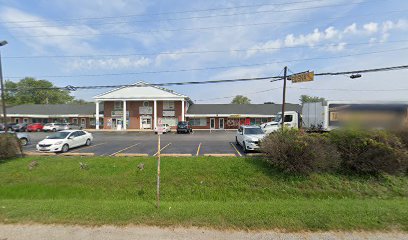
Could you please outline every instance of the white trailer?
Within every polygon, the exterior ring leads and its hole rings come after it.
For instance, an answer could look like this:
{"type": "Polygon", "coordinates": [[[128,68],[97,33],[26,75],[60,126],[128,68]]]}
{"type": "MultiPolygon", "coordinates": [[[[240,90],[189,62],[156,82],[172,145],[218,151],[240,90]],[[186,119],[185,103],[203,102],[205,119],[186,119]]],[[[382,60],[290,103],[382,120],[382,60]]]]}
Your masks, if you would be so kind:
{"type": "MultiPolygon", "coordinates": [[[[292,111],[285,111],[285,117],[284,126],[290,128],[303,128],[308,131],[330,131],[334,129],[345,125],[351,122],[357,122],[373,128],[384,128],[402,126],[408,126],[408,102],[393,102],[389,101],[385,102],[375,101],[321,101],[323,102],[304,103],[302,107],[302,114],[292,111]]],[[[276,121],[265,124],[264,129],[265,133],[270,133],[276,131],[281,128],[282,120],[281,121],[282,114],[278,113],[276,121]]]]}

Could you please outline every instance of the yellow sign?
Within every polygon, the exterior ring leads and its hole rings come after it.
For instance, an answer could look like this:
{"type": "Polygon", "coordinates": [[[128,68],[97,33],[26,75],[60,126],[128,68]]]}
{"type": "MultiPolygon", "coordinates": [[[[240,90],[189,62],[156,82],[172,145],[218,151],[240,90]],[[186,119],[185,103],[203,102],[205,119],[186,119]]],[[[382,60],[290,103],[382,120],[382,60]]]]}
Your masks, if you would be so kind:
{"type": "Polygon", "coordinates": [[[291,75],[290,78],[292,81],[292,83],[305,82],[313,81],[314,79],[314,73],[313,71],[311,72],[307,72],[295,74],[291,75]]]}

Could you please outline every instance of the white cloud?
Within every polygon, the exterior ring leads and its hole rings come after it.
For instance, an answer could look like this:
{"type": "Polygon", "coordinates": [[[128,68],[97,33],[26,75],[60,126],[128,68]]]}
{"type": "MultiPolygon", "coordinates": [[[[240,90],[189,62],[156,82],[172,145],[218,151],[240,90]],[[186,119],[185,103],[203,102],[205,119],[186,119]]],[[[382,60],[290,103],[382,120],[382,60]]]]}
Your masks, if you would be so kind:
{"type": "Polygon", "coordinates": [[[65,26],[58,27],[56,23],[52,22],[40,17],[12,8],[2,8],[0,12],[0,18],[4,23],[4,24],[14,36],[16,38],[22,41],[37,51],[44,52],[50,48],[54,48],[70,54],[90,52],[92,48],[85,40],[93,38],[94,37],[88,36],[100,32],[95,29],[84,25],[76,26],[65,26]],[[58,37],[46,37],[50,35],[63,35],[58,37]],[[64,36],[64,35],[80,35],[76,37],[64,36]],[[48,26],[39,28],[35,26],[48,26]],[[34,26],[34,29],[29,27],[34,26]],[[41,37],[34,37],[36,36],[43,36],[41,37]]]}
{"type": "Polygon", "coordinates": [[[138,58],[130,57],[116,57],[118,58],[113,58],[91,59],[77,59],[69,63],[69,68],[72,70],[95,70],[106,69],[110,70],[125,69],[131,69],[144,67],[150,65],[152,61],[150,59],[143,57],[138,58]]]}
{"type": "Polygon", "coordinates": [[[373,22],[369,22],[371,23],[368,23],[364,25],[363,24],[363,28],[368,34],[372,34],[377,32],[378,30],[378,23],[373,22]]]}
{"type": "Polygon", "coordinates": [[[346,34],[351,34],[349,33],[353,34],[357,32],[357,25],[358,24],[354,23],[350,25],[345,28],[343,32],[346,34]]]}

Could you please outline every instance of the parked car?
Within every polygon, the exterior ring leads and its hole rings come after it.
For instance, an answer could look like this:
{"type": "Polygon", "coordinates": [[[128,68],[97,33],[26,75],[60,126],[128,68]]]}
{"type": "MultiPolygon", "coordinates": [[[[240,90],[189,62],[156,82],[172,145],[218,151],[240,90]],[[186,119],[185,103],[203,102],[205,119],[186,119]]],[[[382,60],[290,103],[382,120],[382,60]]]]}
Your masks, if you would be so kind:
{"type": "Polygon", "coordinates": [[[80,126],[75,124],[69,123],[65,123],[67,124],[63,124],[64,130],[82,130],[82,126],[80,126]]]}
{"type": "Polygon", "coordinates": [[[30,132],[39,132],[43,130],[44,125],[41,123],[32,123],[34,124],[29,124],[27,127],[27,131],[30,132]]]}
{"type": "Polygon", "coordinates": [[[12,126],[12,130],[16,132],[25,132],[27,129],[28,124],[26,123],[18,123],[20,124],[16,124],[12,126]]]}
{"type": "Polygon", "coordinates": [[[0,131],[4,131],[5,129],[5,125],[2,123],[0,123],[0,131]]]}
{"type": "Polygon", "coordinates": [[[244,151],[245,152],[257,150],[260,148],[260,142],[265,136],[265,134],[261,128],[257,126],[242,126],[237,130],[236,137],[236,143],[242,147],[244,151]]]}
{"type": "MultiPolygon", "coordinates": [[[[22,146],[25,146],[31,143],[31,141],[29,135],[26,133],[19,132],[17,133],[13,131],[9,132],[6,133],[8,134],[12,134],[14,135],[19,139],[22,146]]],[[[5,132],[4,131],[0,131],[0,134],[5,134],[5,132]]]]}
{"type": "Polygon", "coordinates": [[[65,152],[69,151],[69,149],[81,146],[88,146],[92,144],[93,138],[92,134],[88,132],[80,130],[63,130],[65,131],[60,131],[54,134],[39,142],[36,147],[38,151],[45,152],[65,152]]]}
{"type": "Polygon", "coordinates": [[[55,132],[58,131],[65,130],[65,125],[60,123],[48,123],[44,125],[43,130],[44,132],[51,131],[55,132]]]}
{"type": "Polygon", "coordinates": [[[185,121],[180,121],[179,123],[178,121],[177,128],[177,133],[190,133],[192,132],[192,128],[189,122],[185,121]]]}
{"type": "MultiPolygon", "coordinates": [[[[162,124],[163,132],[164,133],[172,132],[171,131],[171,127],[167,124],[162,124]]],[[[157,135],[158,131],[158,127],[155,127],[154,130],[154,131],[157,135]]]]}
{"type": "Polygon", "coordinates": [[[13,131],[13,127],[18,124],[16,123],[8,123],[6,126],[9,131],[13,131]]]}

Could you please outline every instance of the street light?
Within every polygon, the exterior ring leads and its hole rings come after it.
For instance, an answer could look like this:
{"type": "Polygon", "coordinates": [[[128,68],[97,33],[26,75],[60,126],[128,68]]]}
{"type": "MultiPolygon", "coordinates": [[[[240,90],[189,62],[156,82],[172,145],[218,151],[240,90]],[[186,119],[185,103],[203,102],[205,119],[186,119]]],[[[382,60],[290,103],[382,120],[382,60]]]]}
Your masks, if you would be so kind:
{"type": "MultiPolygon", "coordinates": [[[[4,129],[7,134],[8,129],[7,124],[6,108],[5,97],[4,85],[3,80],[2,68],[1,57],[1,51],[0,54],[0,78],[1,96],[2,103],[3,117],[4,129]]],[[[0,47],[6,45],[8,42],[4,40],[0,42],[0,47]]]]}

